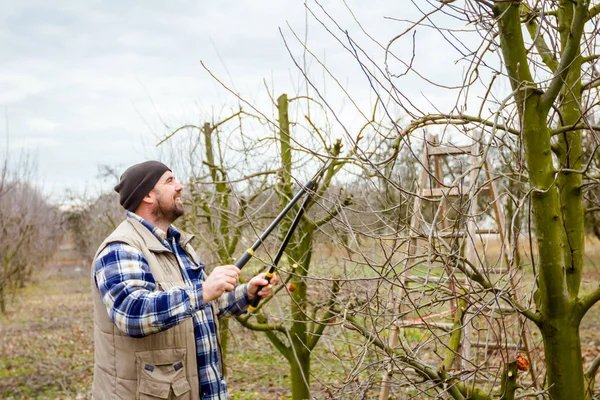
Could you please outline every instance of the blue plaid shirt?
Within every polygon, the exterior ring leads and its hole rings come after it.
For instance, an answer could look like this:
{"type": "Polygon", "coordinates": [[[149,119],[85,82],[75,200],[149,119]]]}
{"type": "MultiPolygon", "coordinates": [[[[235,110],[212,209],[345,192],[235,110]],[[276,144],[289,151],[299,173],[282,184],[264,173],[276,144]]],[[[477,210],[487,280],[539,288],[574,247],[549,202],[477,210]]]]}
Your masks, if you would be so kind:
{"type": "Polygon", "coordinates": [[[202,291],[205,269],[203,264],[196,265],[187,255],[180,246],[181,233],[171,225],[166,233],[134,213],[128,212],[128,217],[137,219],[153,233],[169,251],[176,255],[184,280],[188,286],[159,292],[153,276],[150,272],[147,261],[140,250],[123,243],[112,243],[99,253],[94,263],[95,273],[95,281],[110,318],[119,330],[132,337],[142,337],[168,329],[186,318],[193,317],[195,333],[201,397],[209,400],[228,399],[227,388],[220,369],[218,345],[212,307],[217,307],[218,318],[230,315],[240,315],[244,313],[249,303],[246,285],[238,285],[233,292],[224,293],[217,301],[207,304],[203,303],[202,291]]]}

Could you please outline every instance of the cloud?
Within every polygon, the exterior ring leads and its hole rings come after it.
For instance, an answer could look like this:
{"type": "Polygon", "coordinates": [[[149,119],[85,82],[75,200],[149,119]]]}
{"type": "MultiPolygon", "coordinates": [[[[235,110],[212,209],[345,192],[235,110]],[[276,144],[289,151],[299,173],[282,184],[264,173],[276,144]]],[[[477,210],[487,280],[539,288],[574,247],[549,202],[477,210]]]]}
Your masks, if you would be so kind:
{"type": "Polygon", "coordinates": [[[26,122],[28,128],[32,131],[39,132],[45,134],[52,133],[56,132],[57,126],[58,128],[58,123],[48,119],[43,118],[39,118],[33,117],[26,122]]]}
{"type": "MultiPolygon", "coordinates": [[[[308,46],[362,105],[373,104],[375,96],[360,66],[346,49],[347,40],[315,3],[309,2],[309,6],[337,37],[331,36],[319,21],[309,15],[303,1],[170,1],[60,1],[23,0],[0,4],[0,47],[6,56],[0,59],[0,105],[6,112],[12,145],[29,148],[38,155],[40,180],[58,196],[67,190],[82,191],[90,184],[95,184],[98,165],[104,164],[121,168],[159,153],[154,144],[172,128],[189,121],[197,122],[211,117],[213,112],[238,103],[200,67],[200,59],[224,82],[264,109],[270,108],[263,81],[276,93],[295,93],[306,85],[283,43],[279,29],[283,32],[293,57],[301,63],[305,48],[293,36],[294,31],[303,40],[308,29],[308,46]]],[[[407,25],[384,17],[418,18],[420,13],[402,2],[354,0],[349,3],[372,37],[384,45],[407,25]]],[[[431,79],[450,80],[462,66],[440,66],[438,58],[453,59],[456,53],[435,30],[425,29],[418,32],[419,44],[429,43],[436,51],[421,53],[416,61],[431,79]]],[[[341,2],[325,1],[325,8],[340,25],[342,30],[347,29],[369,56],[382,65],[385,53],[381,47],[363,35],[359,26],[341,2]]],[[[350,119],[360,119],[332,80],[322,81],[324,74],[317,62],[309,57],[310,75],[323,87],[334,109],[349,111],[350,119]]],[[[421,90],[430,96],[425,83],[412,74],[397,80],[404,90],[415,94],[415,102],[426,106],[421,90]]],[[[413,42],[403,39],[394,44],[396,52],[409,59],[413,42]]]]}

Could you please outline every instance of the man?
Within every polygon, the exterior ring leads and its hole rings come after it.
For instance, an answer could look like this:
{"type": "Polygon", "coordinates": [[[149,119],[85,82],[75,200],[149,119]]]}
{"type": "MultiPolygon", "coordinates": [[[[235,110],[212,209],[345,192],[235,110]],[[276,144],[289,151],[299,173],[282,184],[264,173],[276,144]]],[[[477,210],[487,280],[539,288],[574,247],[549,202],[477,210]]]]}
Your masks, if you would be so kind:
{"type": "Polygon", "coordinates": [[[220,317],[243,314],[257,292],[261,298],[272,294],[263,273],[243,285],[237,285],[241,270],[232,265],[217,266],[208,277],[203,265],[190,244],[192,236],[178,230],[171,224],[184,213],[181,195],[183,187],[175,179],[171,170],[165,165],[156,161],[147,161],[133,166],[125,171],[115,189],[120,195],[120,203],[128,211],[127,218],[100,246],[93,263],[92,284],[94,303],[94,325],[95,359],[93,398],[101,399],[228,399],[226,383],[223,379],[217,321],[220,317]]]}

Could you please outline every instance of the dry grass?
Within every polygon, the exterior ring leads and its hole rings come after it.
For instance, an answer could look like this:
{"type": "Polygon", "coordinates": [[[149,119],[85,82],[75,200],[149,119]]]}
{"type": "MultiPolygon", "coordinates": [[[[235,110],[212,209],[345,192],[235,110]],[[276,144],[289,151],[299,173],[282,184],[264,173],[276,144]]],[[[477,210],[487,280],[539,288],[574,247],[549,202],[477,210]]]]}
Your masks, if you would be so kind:
{"type": "MultiPolygon", "coordinates": [[[[0,318],[0,399],[89,399],[93,370],[92,309],[89,285],[88,269],[71,266],[49,268],[35,274],[35,281],[25,288],[20,290],[9,305],[8,313],[0,318]]],[[[263,334],[246,330],[233,320],[231,324],[231,342],[227,354],[229,373],[228,383],[232,399],[289,399],[290,388],[289,366],[283,358],[269,343],[263,334]]],[[[349,366],[336,357],[340,354],[348,354],[345,343],[362,343],[359,337],[341,337],[339,332],[332,328],[313,354],[312,370],[313,394],[321,399],[329,397],[323,385],[339,386],[344,384],[363,385],[366,381],[342,382],[347,376],[349,366]]],[[[597,332],[600,327],[600,306],[596,305],[588,314],[581,327],[583,353],[587,366],[600,352],[600,341],[597,337],[597,332]]],[[[593,239],[588,244],[583,292],[597,285],[600,265],[600,244],[593,239]]],[[[372,387],[370,394],[376,398],[377,390],[372,387]]],[[[371,370],[378,382],[380,373],[371,370]]],[[[493,242],[488,249],[493,253],[493,242]]],[[[75,261],[69,265],[81,265],[75,261]]]]}
{"type": "MultiPolygon", "coordinates": [[[[72,267],[50,268],[38,275],[34,282],[18,292],[9,306],[7,314],[0,318],[0,399],[91,399],[91,387],[93,370],[92,307],[88,269],[72,267]]],[[[230,346],[226,356],[229,368],[228,386],[232,399],[244,400],[259,399],[273,400],[289,398],[290,388],[289,368],[287,362],[269,343],[263,334],[249,331],[243,328],[236,321],[231,321],[231,333],[230,346]]],[[[322,348],[314,356],[334,367],[315,364],[315,374],[324,379],[336,368],[334,360],[329,352],[322,348]]]]}
{"type": "Polygon", "coordinates": [[[51,269],[37,275],[36,282],[18,292],[9,307],[7,314],[0,317],[0,392],[3,399],[80,399],[89,398],[93,363],[92,333],[91,326],[91,300],[87,272],[73,268],[51,269]]]}

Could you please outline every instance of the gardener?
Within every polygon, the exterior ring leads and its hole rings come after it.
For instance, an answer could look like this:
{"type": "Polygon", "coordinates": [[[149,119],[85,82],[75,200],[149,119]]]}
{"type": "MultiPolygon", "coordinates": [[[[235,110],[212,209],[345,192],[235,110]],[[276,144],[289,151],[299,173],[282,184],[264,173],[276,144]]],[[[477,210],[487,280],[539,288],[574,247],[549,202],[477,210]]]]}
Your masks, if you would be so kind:
{"type": "Polygon", "coordinates": [[[218,266],[207,277],[204,266],[189,243],[193,236],[178,230],[171,224],[184,213],[181,195],[183,187],[176,180],[168,167],[158,161],[147,161],[133,166],[125,171],[115,189],[120,195],[120,204],[128,211],[126,220],[100,245],[93,264],[92,284],[94,303],[94,325],[95,359],[93,394],[94,399],[228,399],[227,388],[223,378],[217,319],[225,316],[243,314],[257,290],[260,297],[270,296],[271,290],[262,273],[243,285],[237,285],[240,271],[235,265],[218,266]]]}

